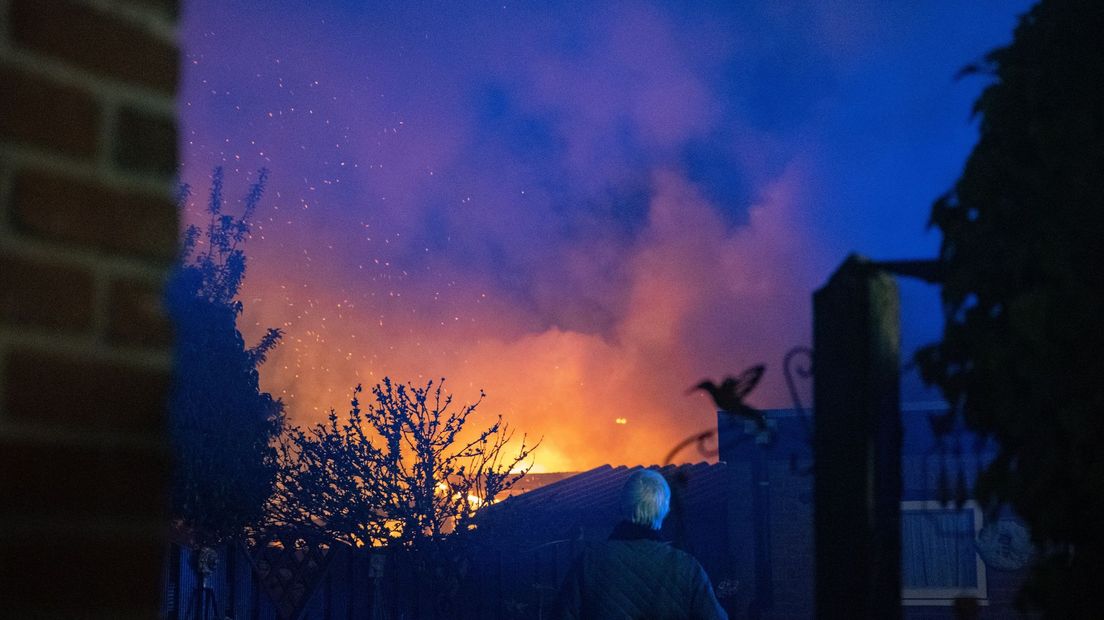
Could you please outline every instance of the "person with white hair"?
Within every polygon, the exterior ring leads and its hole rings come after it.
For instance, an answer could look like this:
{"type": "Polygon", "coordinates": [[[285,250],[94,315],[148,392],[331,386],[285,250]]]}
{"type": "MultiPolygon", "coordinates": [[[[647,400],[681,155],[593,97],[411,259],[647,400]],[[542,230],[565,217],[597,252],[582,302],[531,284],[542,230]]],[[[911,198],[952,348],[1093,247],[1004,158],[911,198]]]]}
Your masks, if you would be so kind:
{"type": "Polygon", "coordinates": [[[588,546],[573,564],[566,577],[556,606],[557,618],[594,620],[617,619],[662,619],[727,620],[727,615],[717,600],[706,572],[695,558],[663,541],[658,532],[670,508],[670,487],[659,473],[650,469],[639,469],[630,475],[622,490],[620,506],[623,520],[617,524],[607,541],[588,546]]]}

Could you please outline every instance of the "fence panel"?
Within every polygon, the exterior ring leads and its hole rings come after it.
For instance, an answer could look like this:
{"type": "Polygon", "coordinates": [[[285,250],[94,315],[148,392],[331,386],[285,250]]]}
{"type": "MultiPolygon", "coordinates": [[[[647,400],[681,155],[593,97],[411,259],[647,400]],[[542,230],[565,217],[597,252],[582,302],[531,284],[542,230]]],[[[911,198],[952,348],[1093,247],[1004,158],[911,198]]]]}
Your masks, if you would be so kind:
{"type": "Polygon", "coordinates": [[[206,580],[205,591],[192,565],[195,551],[171,544],[164,565],[162,619],[169,620],[346,620],[402,618],[408,620],[440,618],[501,620],[548,617],[559,585],[576,551],[573,544],[553,545],[537,549],[508,550],[497,548],[474,551],[464,559],[466,564],[452,597],[438,598],[442,584],[438,573],[424,570],[415,554],[402,553],[376,557],[374,569],[372,550],[333,549],[324,574],[296,617],[284,618],[257,575],[246,549],[239,544],[217,547],[218,562],[206,580]],[[375,580],[373,576],[381,570],[382,576],[375,580]]]}

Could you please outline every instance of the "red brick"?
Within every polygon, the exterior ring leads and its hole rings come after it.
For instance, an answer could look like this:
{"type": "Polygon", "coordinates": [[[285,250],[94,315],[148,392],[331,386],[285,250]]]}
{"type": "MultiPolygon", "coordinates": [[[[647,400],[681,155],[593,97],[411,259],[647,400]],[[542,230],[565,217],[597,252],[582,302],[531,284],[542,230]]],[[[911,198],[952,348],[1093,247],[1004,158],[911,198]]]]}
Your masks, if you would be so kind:
{"type": "Polygon", "coordinates": [[[90,158],[95,154],[101,119],[99,106],[88,94],[78,89],[55,84],[23,71],[4,65],[0,65],[0,103],[0,139],[51,150],[78,157],[90,158]]]}
{"type": "Polygon", "coordinates": [[[128,345],[164,348],[172,345],[172,327],[164,311],[160,286],[138,281],[118,281],[111,284],[110,291],[108,337],[112,342],[128,345]]]}
{"type": "Polygon", "coordinates": [[[74,528],[72,532],[14,537],[0,531],[0,582],[5,593],[19,593],[13,601],[4,596],[3,618],[30,618],[50,614],[56,617],[73,618],[135,616],[156,617],[159,606],[162,560],[167,545],[161,537],[146,535],[97,535],[74,528]]]}
{"type": "Polygon", "coordinates": [[[59,59],[101,75],[143,85],[170,94],[174,94],[178,77],[178,55],[174,47],[155,38],[140,28],[83,4],[67,0],[13,0],[10,11],[9,27],[11,36],[16,45],[59,59]]]}
{"type": "Polygon", "coordinates": [[[163,518],[167,512],[167,484],[169,473],[167,456],[154,450],[133,448],[108,448],[0,439],[0,491],[0,519],[15,516],[24,518],[109,516],[118,518],[143,517],[152,520],[163,518]]]}
{"type": "Polygon", "coordinates": [[[175,257],[178,221],[177,208],[167,197],[124,192],[101,185],[79,181],[40,171],[27,170],[16,173],[12,191],[12,210],[13,222],[17,229],[49,239],[89,248],[158,259],[167,264],[175,257]]]}
{"type": "Polygon", "coordinates": [[[11,324],[77,331],[84,330],[91,326],[94,286],[91,274],[85,269],[52,262],[44,262],[0,251],[0,322],[11,324]]]}
{"type": "Polygon", "coordinates": [[[95,360],[51,354],[27,349],[17,349],[9,352],[7,358],[3,409],[10,421],[46,425],[56,425],[75,430],[84,429],[103,431],[119,430],[160,434],[164,428],[169,382],[169,372],[95,360]]]}
{"type": "Polygon", "coordinates": [[[127,108],[120,110],[114,145],[113,159],[121,167],[133,172],[173,178],[177,171],[177,137],[175,121],[172,117],[163,117],[127,108]]]}

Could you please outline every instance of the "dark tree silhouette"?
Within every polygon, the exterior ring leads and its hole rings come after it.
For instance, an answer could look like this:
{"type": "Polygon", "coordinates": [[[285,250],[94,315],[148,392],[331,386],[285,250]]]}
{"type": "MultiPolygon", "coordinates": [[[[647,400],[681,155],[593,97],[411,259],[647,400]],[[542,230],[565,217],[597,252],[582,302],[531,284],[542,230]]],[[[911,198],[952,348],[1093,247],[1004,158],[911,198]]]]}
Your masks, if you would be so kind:
{"type": "Polygon", "coordinates": [[[362,410],[360,402],[361,386],[355,388],[349,413],[343,420],[332,410],[327,422],[303,429],[296,427],[287,430],[280,445],[282,467],[269,511],[270,526],[313,533],[325,539],[352,545],[418,547],[470,529],[478,511],[520,480],[529,468],[518,469],[537,446],[527,446],[524,437],[517,452],[508,457],[505,450],[514,434],[501,419],[468,440],[460,440],[461,431],[482,400],[455,409],[450,396],[443,393],[443,381],[422,386],[394,385],[388,377],[371,389],[375,401],[362,410]]]}
{"type": "MultiPolygon", "coordinates": [[[[173,465],[172,510],[176,528],[186,543],[194,547],[213,546],[240,534],[246,527],[260,521],[276,475],[276,454],[274,442],[282,427],[282,403],[259,389],[257,369],[282,334],[271,328],[255,347],[247,347],[235,323],[243,308],[236,298],[245,274],[246,259],[241,247],[248,237],[250,219],[262,195],[268,171],[262,169],[244,200],[244,210],[240,218],[223,213],[222,168],[214,169],[207,211],[210,219],[204,232],[194,225],[187,230],[179,263],[166,287],[166,303],[176,334],[173,382],[169,406],[173,465]]],[[[183,205],[190,191],[183,185],[180,200],[183,205]]]]}
{"type": "Polygon", "coordinates": [[[939,262],[947,274],[942,291],[947,317],[942,341],[917,354],[925,379],[938,385],[969,428],[996,443],[996,457],[980,477],[974,493],[989,509],[1009,504],[1027,522],[1040,554],[1019,602],[1042,609],[1049,617],[1104,617],[1104,601],[1098,589],[1104,570],[1104,439],[1104,328],[1104,85],[1104,4],[1096,0],[1044,0],[1021,18],[1010,46],[990,52],[984,62],[963,71],[996,76],[974,105],[980,120],[980,138],[953,190],[934,203],[931,222],[944,233],[939,262]]]}

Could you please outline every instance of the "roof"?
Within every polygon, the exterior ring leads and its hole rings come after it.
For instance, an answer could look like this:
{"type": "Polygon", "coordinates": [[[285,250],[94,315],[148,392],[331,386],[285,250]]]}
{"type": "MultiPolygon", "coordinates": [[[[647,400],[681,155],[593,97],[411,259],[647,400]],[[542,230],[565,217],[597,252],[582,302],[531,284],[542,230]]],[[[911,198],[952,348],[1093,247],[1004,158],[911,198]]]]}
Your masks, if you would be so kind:
{"type": "MultiPolygon", "coordinates": [[[[618,504],[621,490],[629,475],[644,467],[603,465],[504,500],[488,507],[479,518],[478,530],[484,543],[503,551],[524,552],[559,543],[605,540],[620,519],[618,504]]],[[[725,463],[703,463],[648,467],[660,472],[672,486],[672,508],[662,530],[663,537],[696,556],[706,565],[725,561],[728,475],[725,463]]]]}
{"type": "Polygon", "coordinates": [[[533,491],[537,489],[576,475],[580,472],[562,472],[540,473],[529,472],[512,486],[508,489],[499,495],[499,501],[507,497],[519,495],[533,491]]]}

